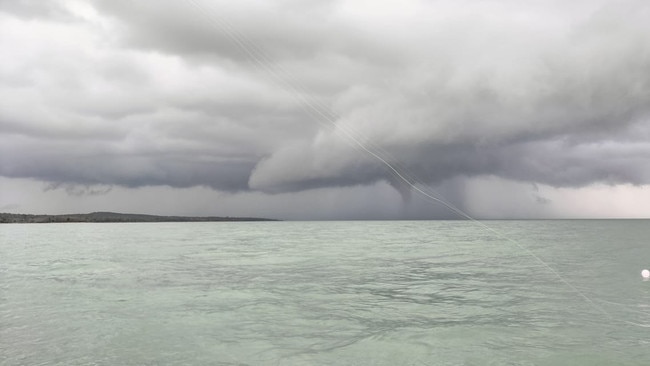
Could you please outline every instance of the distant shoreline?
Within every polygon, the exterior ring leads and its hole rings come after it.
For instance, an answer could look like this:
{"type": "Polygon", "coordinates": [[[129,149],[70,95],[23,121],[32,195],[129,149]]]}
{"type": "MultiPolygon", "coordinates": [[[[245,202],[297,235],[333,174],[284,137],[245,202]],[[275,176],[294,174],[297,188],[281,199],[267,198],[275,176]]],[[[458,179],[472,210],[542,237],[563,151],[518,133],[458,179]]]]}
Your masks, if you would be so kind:
{"type": "Polygon", "coordinates": [[[80,214],[44,215],[24,214],[0,213],[0,223],[92,223],[149,222],[233,222],[256,221],[280,221],[275,219],[244,217],[239,217],[197,216],[166,216],[139,214],[131,214],[108,212],[92,212],[94,213],[80,214]]]}

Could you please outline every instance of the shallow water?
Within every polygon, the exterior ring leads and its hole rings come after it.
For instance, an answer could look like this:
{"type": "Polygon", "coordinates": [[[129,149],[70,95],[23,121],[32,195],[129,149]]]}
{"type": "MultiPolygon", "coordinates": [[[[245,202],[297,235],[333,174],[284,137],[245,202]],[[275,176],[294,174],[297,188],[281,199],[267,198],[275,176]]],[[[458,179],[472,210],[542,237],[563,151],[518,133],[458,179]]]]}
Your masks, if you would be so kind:
{"type": "Polygon", "coordinates": [[[566,221],[487,221],[489,226],[515,242],[507,241],[472,223],[460,221],[171,223],[97,224],[29,224],[0,226],[0,365],[142,365],[165,364],[274,365],[650,365],[650,281],[641,281],[640,270],[650,267],[650,221],[640,220],[570,220],[566,221]],[[533,257],[531,253],[549,265],[550,269],[533,257]]]}

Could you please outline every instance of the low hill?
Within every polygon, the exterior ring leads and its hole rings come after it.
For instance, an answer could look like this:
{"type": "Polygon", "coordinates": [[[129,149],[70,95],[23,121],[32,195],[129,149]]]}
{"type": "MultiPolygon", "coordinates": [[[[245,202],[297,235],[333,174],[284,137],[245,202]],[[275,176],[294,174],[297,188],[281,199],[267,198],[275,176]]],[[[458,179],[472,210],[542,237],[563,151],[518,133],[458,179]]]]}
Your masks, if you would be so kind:
{"type": "Polygon", "coordinates": [[[98,222],[102,223],[117,222],[223,222],[246,221],[277,221],[272,219],[243,217],[225,217],[207,216],[203,217],[179,216],[164,216],[137,214],[129,214],[109,212],[95,212],[86,214],[43,215],[0,213],[0,223],[54,223],[77,222],[98,222]]]}

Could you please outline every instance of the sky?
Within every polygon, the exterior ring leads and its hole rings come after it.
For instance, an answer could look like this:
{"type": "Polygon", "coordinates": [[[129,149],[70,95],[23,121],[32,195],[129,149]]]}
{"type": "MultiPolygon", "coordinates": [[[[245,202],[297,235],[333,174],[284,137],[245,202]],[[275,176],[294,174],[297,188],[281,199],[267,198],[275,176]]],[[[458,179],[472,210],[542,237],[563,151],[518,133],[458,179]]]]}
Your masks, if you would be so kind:
{"type": "Polygon", "coordinates": [[[347,0],[213,0],[0,0],[0,189],[0,212],[56,214],[107,211],[175,215],[255,216],[282,219],[438,219],[459,217],[448,205],[476,218],[650,218],[650,3],[643,0],[483,0],[347,0]]]}

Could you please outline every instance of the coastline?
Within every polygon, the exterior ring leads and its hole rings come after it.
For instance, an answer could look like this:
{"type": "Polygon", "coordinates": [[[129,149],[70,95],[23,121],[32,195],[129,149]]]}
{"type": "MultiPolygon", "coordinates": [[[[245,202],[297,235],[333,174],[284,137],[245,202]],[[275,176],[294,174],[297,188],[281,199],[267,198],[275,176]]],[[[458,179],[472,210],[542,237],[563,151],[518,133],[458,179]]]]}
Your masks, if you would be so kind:
{"type": "Polygon", "coordinates": [[[246,217],[240,217],[198,216],[167,216],[140,214],[135,214],[108,212],[95,212],[84,214],[65,214],[57,215],[0,213],[0,223],[81,223],[85,222],[92,223],[142,222],[226,222],[249,221],[280,221],[275,219],[246,217]]]}

